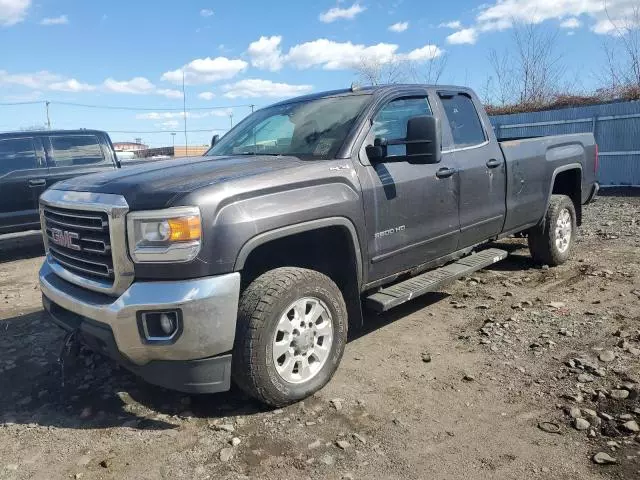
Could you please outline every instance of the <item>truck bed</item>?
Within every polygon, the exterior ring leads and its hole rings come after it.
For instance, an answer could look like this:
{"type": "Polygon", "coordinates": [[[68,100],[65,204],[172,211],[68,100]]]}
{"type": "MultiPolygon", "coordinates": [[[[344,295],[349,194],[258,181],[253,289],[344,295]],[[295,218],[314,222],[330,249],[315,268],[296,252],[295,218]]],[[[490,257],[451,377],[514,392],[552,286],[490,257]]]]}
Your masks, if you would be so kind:
{"type": "MultiPolygon", "coordinates": [[[[541,218],[546,210],[551,193],[550,189],[553,182],[548,181],[564,171],[579,168],[582,176],[577,181],[583,185],[590,185],[595,181],[596,161],[596,145],[593,133],[581,133],[508,140],[499,142],[506,164],[507,177],[506,200],[507,214],[504,228],[505,232],[511,231],[534,224],[541,218]]],[[[581,200],[585,200],[589,192],[583,192],[581,200]]]]}

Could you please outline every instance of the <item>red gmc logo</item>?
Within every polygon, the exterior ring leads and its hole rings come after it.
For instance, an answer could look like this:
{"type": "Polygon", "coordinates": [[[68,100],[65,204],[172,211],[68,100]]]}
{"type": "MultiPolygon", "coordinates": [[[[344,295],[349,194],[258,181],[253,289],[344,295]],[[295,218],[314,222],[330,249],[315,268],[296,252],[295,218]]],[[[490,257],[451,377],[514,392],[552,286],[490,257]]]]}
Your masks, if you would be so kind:
{"type": "Polygon", "coordinates": [[[59,229],[55,228],[51,228],[51,233],[52,241],[56,244],[73,250],[80,251],[81,247],[77,244],[74,243],[74,240],[80,239],[78,233],[66,231],[59,229]]]}

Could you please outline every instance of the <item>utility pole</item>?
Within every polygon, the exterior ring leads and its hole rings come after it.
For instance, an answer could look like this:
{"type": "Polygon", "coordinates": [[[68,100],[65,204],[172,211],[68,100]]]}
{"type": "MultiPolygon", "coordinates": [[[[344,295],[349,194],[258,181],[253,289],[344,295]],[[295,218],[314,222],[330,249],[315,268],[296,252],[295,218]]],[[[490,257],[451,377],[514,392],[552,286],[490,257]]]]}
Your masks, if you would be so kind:
{"type": "Polygon", "coordinates": [[[251,113],[254,113],[254,109],[255,105],[253,104],[250,105],[251,109],[251,113]]]}
{"type": "Polygon", "coordinates": [[[51,130],[51,124],[49,110],[50,101],[45,101],[46,112],[47,122],[47,129],[50,130],[51,130]]]}
{"type": "Polygon", "coordinates": [[[182,80],[183,102],[183,114],[184,126],[185,148],[185,154],[188,158],[189,154],[188,148],[187,127],[186,104],[185,81],[185,73],[183,69],[182,74],[182,80]]]}
{"type": "Polygon", "coordinates": [[[233,112],[231,111],[229,112],[230,124],[231,128],[233,128],[233,112]]]}
{"type": "Polygon", "coordinates": [[[175,138],[176,134],[175,132],[171,132],[172,140],[173,153],[172,154],[174,158],[175,156],[175,138]]]}

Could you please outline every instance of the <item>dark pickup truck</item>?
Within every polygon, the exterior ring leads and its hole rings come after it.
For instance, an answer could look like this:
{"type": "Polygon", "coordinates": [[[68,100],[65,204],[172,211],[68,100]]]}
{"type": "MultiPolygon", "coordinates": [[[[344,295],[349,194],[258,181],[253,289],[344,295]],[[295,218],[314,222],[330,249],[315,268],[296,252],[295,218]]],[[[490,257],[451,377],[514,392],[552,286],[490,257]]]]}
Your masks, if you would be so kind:
{"type": "Polygon", "coordinates": [[[6,133],[0,133],[0,234],[40,228],[38,209],[38,198],[47,188],[55,183],[75,176],[115,169],[119,166],[108,133],[92,130],[48,130],[6,133]]]}
{"type": "Polygon", "coordinates": [[[57,184],[40,197],[40,214],[48,256],[39,274],[44,304],[54,321],[90,347],[110,356],[151,383],[188,392],[203,393],[228,390],[231,380],[252,396],[273,406],[302,400],[325,385],[336,371],[345,347],[348,330],[360,327],[364,308],[382,312],[504,258],[508,252],[485,244],[513,234],[527,235],[533,260],[553,267],[568,259],[582,216],[582,207],[596,195],[597,148],[592,134],[576,134],[498,142],[480,102],[470,89],[450,86],[395,85],[321,93],[281,102],[253,113],[220,139],[203,157],[184,162],[170,160],[82,177],[57,184]]]}

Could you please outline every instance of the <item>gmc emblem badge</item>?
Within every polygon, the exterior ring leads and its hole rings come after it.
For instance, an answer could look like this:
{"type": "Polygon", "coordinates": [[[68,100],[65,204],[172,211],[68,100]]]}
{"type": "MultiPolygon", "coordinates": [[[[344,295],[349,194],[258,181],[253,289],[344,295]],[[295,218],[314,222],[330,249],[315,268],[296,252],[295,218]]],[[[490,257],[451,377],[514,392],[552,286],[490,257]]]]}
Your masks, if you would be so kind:
{"type": "Polygon", "coordinates": [[[80,251],[82,248],[77,244],[73,241],[79,239],[78,233],[66,231],[59,229],[55,228],[51,228],[52,241],[56,244],[73,250],[80,251]]]}

